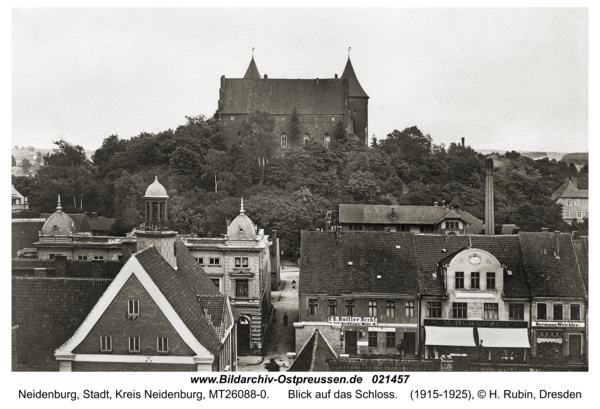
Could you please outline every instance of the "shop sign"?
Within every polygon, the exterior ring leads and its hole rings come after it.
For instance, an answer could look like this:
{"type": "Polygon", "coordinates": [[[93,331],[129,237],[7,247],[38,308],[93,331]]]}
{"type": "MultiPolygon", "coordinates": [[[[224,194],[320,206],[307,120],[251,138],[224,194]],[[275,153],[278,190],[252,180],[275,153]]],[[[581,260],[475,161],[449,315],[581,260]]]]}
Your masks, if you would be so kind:
{"type": "Polygon", "coordinates": [[[525,321],[506,321],[484,320],[453,319],[424,319],[424,325],[429,326],[458,327],[474,327],[497,328],[527,328],[529,324],[525,321]]]}
{"type": "Polygon", "coordinates": [[[372,325],[377,326],[377,317],[370,317],[338,316],[328,316],[328,324],[337,325],[372,325]]]}
{"type": "Polygon", "coordinates": [[[532,324],[533,327],[562,328],[585,328],[585,323],[583,322],[557,322],[559,321],[551,322],[539,322],[533,321],[532,324]]]}

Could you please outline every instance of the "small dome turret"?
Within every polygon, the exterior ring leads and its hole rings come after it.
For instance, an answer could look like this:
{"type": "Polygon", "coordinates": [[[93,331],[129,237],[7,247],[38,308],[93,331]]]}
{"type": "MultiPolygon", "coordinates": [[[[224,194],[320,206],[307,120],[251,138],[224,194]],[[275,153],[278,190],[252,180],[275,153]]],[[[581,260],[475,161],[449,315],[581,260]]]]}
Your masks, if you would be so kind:
{"type": "Polygon", "coordinates": [[[168,198],[168,195],[166,190],[164,186],[159,182],[158,181],[158,176],[156,173],[155,177],[155,181],[151,184],[148,187],[144,196],[144,198],[168,198]]]}
{"type": "Polygon", "coordinates": [[[241,206],[240,213],[233,221],[228,227],[227,236],[228,239],[233,240],[240,239],[238,240],[248,239],[250,240],[255,238],[257,233],[256,227],[252,221],[249,217],[245,215],[243,204],[243,197],[241,200],[241,206]]]}
{"type": "Polygon", "coordinates": [[[42,228],[42,235],[68,235],[71,233],[76,233],[73,219],[67,214],[62,212],[62,209],[60,201],[60,194],[58,197],[58,204],[56,212],[49,217],[42,228]]]}

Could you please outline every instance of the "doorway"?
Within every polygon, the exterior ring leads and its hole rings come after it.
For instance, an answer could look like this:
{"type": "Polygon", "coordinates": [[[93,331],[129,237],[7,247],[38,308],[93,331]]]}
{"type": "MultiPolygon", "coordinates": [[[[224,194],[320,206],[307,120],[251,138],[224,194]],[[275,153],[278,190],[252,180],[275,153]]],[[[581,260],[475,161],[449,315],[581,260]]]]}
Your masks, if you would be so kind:
{"type": "Polygon", "coordinates": [[[581,335],[577,334],[569,334],[568,339],[569,345],[568,349],[569,351],[569,357],[572,358],[581,358],[581,335]]]}
{"type": "Polygon", "coordinates": [[[357,332],[355,331],[345,331],[345,353],[348,354],[357,354],[357,332]]]}
{"type": "Polygon", "coordinates": [[[250,322],[247,318],[242,316],[238,321],[237,332],[237,347],[238,355],[244,356],[249,355],[250,351],[250,322]]]}
{"type": "Polygon", "coordinates": [[[411,354],[411,355],[415,353],[415,333],[411,332],[407,332],[405,333],[404,334],[404,343],[405,349],[404,349],[406,354],[411,354]]]}

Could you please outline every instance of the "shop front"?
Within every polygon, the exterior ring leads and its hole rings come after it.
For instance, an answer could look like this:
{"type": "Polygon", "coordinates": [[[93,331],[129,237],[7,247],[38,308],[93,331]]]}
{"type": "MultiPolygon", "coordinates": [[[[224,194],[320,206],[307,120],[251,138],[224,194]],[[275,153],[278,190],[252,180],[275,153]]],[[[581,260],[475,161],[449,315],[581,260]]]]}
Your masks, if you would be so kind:
{"type": "Polygon", "coordinates": [[[551,364],[559,364],[568,359],[573,360],[582,360],[585,348],[584,342],[585,338],[585,323],[581,322],[538,322],[532,322],[533,338],[533,343],[532,354],[540,363],[551,364]]]}

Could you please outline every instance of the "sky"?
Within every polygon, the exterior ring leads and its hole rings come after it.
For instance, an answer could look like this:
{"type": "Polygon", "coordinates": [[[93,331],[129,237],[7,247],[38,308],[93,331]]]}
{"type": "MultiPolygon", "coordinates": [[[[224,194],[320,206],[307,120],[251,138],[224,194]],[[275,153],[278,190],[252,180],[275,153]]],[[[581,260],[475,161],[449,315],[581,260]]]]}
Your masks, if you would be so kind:
{"type": "Polygon", "coordinates": [[[478,149],[560,152],[587,152],[588,144],[588,10],[584,8],[426,8],[420,8],[194,9],[131,9],[15,8],[12,12],[12,145],[50,149],[59,138],[91,150],[100,147],[104,138],[114,134],[126,139],[144,132],[156,133],[185,124],[185,116],[212,116],[218,105],[220,77],[242,78],[253,54],[261,75],[268,74],[269,78],[332,78],[343,71],[349,53],[359,81],[369,97],[369,134],[381,139],[392,131],[416,125],[437,144],[457,142],[464,136],[466,144],[478,149]]]}

